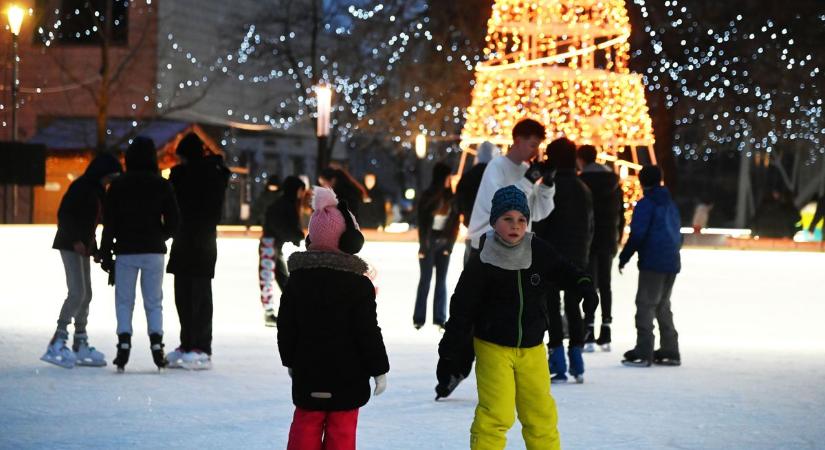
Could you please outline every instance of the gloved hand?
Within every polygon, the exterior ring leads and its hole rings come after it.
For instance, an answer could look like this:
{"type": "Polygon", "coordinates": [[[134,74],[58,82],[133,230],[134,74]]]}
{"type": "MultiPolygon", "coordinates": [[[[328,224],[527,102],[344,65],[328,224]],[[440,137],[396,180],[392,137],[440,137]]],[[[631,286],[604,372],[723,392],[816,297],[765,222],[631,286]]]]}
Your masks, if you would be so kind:
{"type": "Polygon", "coordinates": [[[533,160],[524,175],[531,183],[536,183],[542,176],[545,170],[544,167],[545,163],[539,161],[533,160]]]}
{"type": "Polygon", "coordinates": [[[437,367],[437,374],[438,384],[435,388],[436,394],[437,394],[435,400],[448,397],[465,377],[456,363],[451,359],[442,357],[439,360],[437,367]]]}
{"type": "Polygon", "coordinates": [[[556,171],[555,167],[547,163],[544,171],[542,174],[542,183],[551,188],[554,184],[554,182],[556,171]]]}
{"type": "Polygon", "coordinates": [[[383,393],[387,386],[386,374],[384,374],[373,377],[375,384],[373,395],[377,396],[383,393]]]}

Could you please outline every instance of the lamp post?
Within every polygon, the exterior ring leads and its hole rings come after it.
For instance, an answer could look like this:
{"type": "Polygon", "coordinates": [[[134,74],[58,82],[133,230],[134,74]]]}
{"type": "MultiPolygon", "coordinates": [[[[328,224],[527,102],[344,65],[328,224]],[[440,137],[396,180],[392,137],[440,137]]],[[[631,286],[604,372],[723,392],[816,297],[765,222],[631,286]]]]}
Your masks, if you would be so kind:
{"type": "MultiPolygon", "coordinates": [[[[17,112],[18,102],[17,98],[18,90],[18,38],[21,28],[25,10],[13,4],[6,11],[9,26],[12,36],[13,52],[12,50],[13,62],[12,87],[12,111],[11,138],[12,142],[17,141],[17,112]]],[[[11,204],[10,212],[8,206],[9,201],[8,188],[8,184],[6,188],[5,217],[5,223],[11,223],[15,222],[17,214],[17,200],[18,194],[17,185],[13,183],[10,202],[11,204]]]]}
{"type": "Polygon", "coordinates": [[[423,132],[416,136],[415,143],[415,150],[416,154],[419,159],[423,159],[426,155],[427,149],[427,145],[426,134],[423,132]]]}
{"type": "Polygon", "coordinates": [[[327,152],[327,139],[329,135],[330,125],[331,95],[332,96],[331,88],[325,84],[320,84],[315,87],[316,92],[317,110],[316,133],[318,146],[317,157],[317,176],[323,168],[329,164],[327,152]]]}

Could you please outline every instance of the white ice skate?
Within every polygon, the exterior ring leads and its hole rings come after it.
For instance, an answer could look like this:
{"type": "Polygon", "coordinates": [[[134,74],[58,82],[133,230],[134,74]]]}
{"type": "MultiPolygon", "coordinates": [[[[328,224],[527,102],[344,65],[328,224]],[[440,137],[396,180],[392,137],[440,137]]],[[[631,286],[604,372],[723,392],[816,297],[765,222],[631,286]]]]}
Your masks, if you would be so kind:
{"type": "Polygon", "coordinates": [[[76,360],[76,365],[80,366],[103,367],[107,365],[104,354],[88,344],[88,338],[84,335],[80,335],[76,334],[74,338],[74,348],[77,348],[74,352],[76,360]]]}
{"type": "Polygon", "coordinates": [[[610,343],[606,343],[600,345],[601,350],[605,352],[611,352],[611,345],[610,343]]]}
{"type": "Polygon", "coordinates": [[[76,363],[76,355],[66,345],[66,339],[60,338],[55,338],[53,342],[48,345],[46,353],[40,358],[43,361],[54,364],[61,367],[69,369],[74,367],[76,363]]]}
{"type": "Polygon", "coordinates": [[[591,353],[595,352],[595,348],[596,344],[592,342],[587,342],[589,343],[585,343],[583,348],[583,352],[587,353],[591,353]]]}
{"type": "Polygon", "coordinates": [[[176,348],[175,350],[167,353],[166,356],[168,363],[166,367],[169,368],[184,368],[183,364],[182,366],[184,352],[182,352],[180,348],[176,348]]]}
{"type": "Polygon", "coordinates": [[[208,370],[212,368],[211,360],[210,356],[205,353],[197,351],[191,351],[183,354],[181,360],[182,358],[181,366],[188,370],[208,370]]]}

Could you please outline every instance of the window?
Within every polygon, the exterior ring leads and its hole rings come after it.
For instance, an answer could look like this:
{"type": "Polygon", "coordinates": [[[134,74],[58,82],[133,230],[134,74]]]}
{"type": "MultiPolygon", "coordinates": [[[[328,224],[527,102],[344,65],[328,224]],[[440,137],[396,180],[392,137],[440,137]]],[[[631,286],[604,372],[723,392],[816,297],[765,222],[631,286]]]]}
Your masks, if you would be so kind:
{"type": "Polygon", "coordinates": [[[48,46],[57,44],[64,45],[96,45],[101,43],[104,30],[106,26],[106,9],[110,7],[111,15],[111,22],[110,45],[128,45],[128,20],[129,0],[39,0],[37,4],[37,11],[43,13],[36,19],[39,26],[35,29],[34,38],[35,42],[48,46]]]}

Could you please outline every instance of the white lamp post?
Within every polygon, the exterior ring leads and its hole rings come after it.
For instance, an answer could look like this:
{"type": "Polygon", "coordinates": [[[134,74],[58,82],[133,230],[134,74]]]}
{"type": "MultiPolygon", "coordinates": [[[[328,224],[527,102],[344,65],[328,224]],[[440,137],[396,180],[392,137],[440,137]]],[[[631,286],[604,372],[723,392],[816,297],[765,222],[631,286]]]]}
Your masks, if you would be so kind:
{"type": "Polygon", "coordinates": [[[426,155],[427,149],[427,143],[426,136],[425,132],[422,132],[416,136],[415,143],[415,152],[419,159],[423,159],[426,155]]]}
{"type": "Polygon", "coordinates": [[[320,84],[315,87],[317,107],[316,135],[318,139],[318,153],[317,168],[318,174],[329,163],[327,155],[326,140],[329,135],[330,125],[330,117],[332,92],[330,87],[325,84],[320,84]]]}

